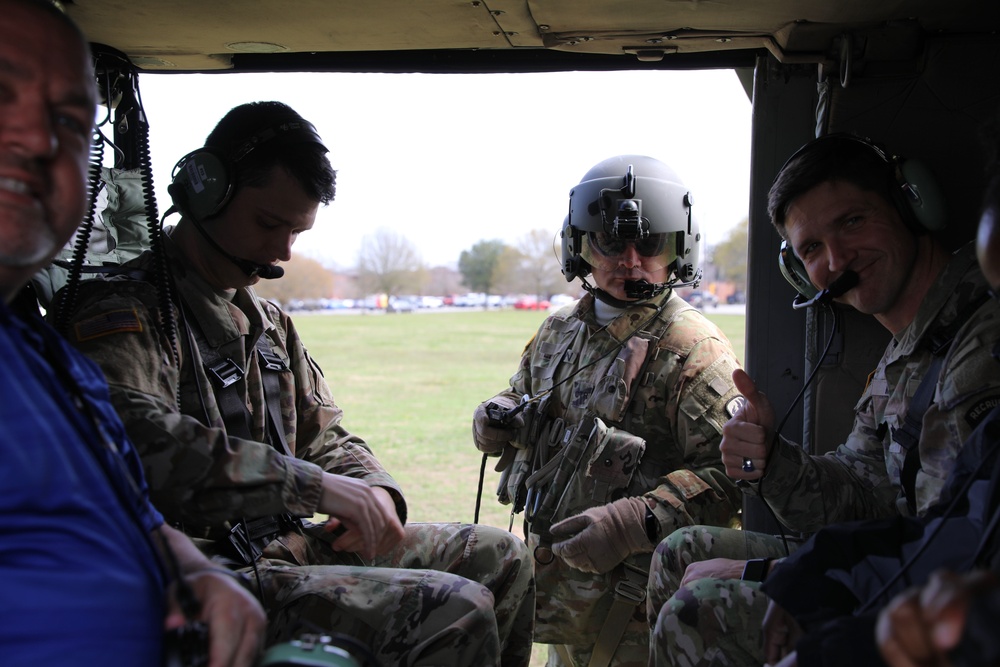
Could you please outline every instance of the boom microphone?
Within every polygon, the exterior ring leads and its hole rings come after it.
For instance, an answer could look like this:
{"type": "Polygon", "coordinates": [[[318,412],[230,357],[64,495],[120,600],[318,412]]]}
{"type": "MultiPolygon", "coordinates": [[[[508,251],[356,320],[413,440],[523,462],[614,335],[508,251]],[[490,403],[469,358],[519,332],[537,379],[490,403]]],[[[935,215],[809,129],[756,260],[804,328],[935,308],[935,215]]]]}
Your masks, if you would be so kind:
{"type": "Polygon", "coordinates": [[[807,300],[801,300],[801,297],[796,297],[792,305],[794,309],[800,309],[812,306],[826,304],[841,296],[858,284],[859,280],[857,273],[851,270],[846,270],[835,280],[826,289],[822,290],[812,298],[807,300]]]}
{"type": "Polygon", "coordinates": [[[662,293],[668,287],[668,283],[652,283],[643,279],[638,280],[625,280],[623,286],[627,298],[632,299],[648,299],[656,296],[662,293]]]}
{"type": "Polygon", "coordinates": [[[284,276],[284,269],[279,266],[252,263],[248,260],[236,257],[224,251],[216,245],[216,249],[245,273],[249,277],[257,276],[263,279],[275,279],[284,276]]]}

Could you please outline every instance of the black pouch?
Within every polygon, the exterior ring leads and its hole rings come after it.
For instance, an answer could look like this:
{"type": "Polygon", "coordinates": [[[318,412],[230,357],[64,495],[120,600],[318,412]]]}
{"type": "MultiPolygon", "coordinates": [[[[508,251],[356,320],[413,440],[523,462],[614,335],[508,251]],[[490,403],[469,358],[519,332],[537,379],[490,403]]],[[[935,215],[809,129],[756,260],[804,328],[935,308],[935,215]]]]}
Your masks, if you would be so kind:
{"type": "Polygon", "coordinates": [[[263,517],[236,522],[228,536],[228,543],[230,554],[235,560],[245,566],[249,566],[258,560],[266,547],[276,536],[295,526],[295,519],[287,515],[271,515],[263,517]]]}

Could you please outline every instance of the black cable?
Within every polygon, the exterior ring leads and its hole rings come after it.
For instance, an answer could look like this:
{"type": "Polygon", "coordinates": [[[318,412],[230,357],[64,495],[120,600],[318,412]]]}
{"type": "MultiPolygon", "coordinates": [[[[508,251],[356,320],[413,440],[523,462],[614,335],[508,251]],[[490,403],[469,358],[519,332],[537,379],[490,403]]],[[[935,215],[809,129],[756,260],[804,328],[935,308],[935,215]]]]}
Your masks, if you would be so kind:
{"type": "Polygon", "coordinates": [[[87,202],[84,217],[77,231],[65,287],[59,294],[54,313],[54,328],[65,336],[67,332],[68,319],[76,301],[84,263],[94,222],[96,200],[101,187],[101,173],[104,151],[104,136],[96,130],[91,138],[91,147],[88,167],[87,202]]]}
{"type": "Polygon", "coordinates": [[[243,529],[243,534],[246,541],[247,552],[250,558],[252,567],[257,585],[259,598],[262,605],[266,605],[265,598],[260,575],[257,565],[256,558],[254,558],[251,538],[249,529],[245,517],[241,517],[240,522],[243,529]]]}
{"type": "MultiPolygon", "coordinates": [[[[990,456],[982,454],[976,467],[953,498],[944,512],[936,518],[938,522],[912,555],[902,564],[900,568],[879,590],[876,594],[870,597],[867,603],[854,614],[859,615],[871,610],[874,605],[886,595],[889,591],[914,565],[937,535],[944,527],[946,519],[951,517],[957,508],[959,502],[966,499],[966,495],[971,486],[978,478],[979,473],[987,462],[991,460],[990,456]]],[[[984,525],[984,538],[986,529],[984,525]]]]}
{"type": "MultiPolygon", "coordinates": [[[[510,419],[521,411],[529,404],[537,401],[550,394],[557,388],[582,372],[605,359],[610,355],[617,352],[625,346],[629,340],[647,327],[659,317],[670,299],[669,292],[660,305],[656,307],[653,315],[635,329],[621,341],[602,355],[580,368],[539,394],[522,401],[514,408],[506,412],[503,419],[510,419]]],[[[482,457],[480,473],[476,497],[474,523],[478,523],[479,513],[485,476],[485,469],[488,455],[484,453],[482,457]]],[[[512,512],[510,528],[513,524],[513,514],[512,512]]]]}
{"type": "MultiPolygon", "coordinates": [[[[828,354],[839,327],[840,315],[836,308],[831,303],[827,302],[821,304],[833,314],[833,324],[829,338],[820,357],[806,379],[803,385],[785,412],[774,432],[764,465],[765,473],[779,441],[781,432],[789,419],[793,410],[802,398],[807,388],[809,387],[828,354]]],[[[772,508],[767,502],[763,492],[764,480],[763,475],[758,483],[757,494],[777,526],[786,557],[790,554],[787,538],[783,525],[772,508]]],[[[745,544],[749,538],[745,534],[745,544]]],[[[749,557],[749,549],[747,545],[747,552],[749,557]]]]}
{"type": "Polygon", "coordinates": [[[488,456],[485,452],[482,457],[479,474],[478,487],[479,491],[476,498],[474,516],[474,524],[479,524],[479,519],[481,506],[482,490],[485,479],[485,472],[488,456]]]}

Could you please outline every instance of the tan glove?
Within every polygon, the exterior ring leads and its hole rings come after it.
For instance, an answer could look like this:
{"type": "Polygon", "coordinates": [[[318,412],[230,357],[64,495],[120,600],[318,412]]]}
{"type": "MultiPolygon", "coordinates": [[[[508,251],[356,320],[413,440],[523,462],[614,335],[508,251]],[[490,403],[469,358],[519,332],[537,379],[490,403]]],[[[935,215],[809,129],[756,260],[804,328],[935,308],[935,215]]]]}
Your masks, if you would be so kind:
{"type": "Polygon", "coordinates": [[[481,452],[492,455],[500,454],[508,443],[514,438],[517,430],[524,426],[524,420],[523,413],[519,413],[512,418],[503,426],[492,425],[487,414],[487,405],[493,403],[502,408],[509,410],[513,409],[517,404],[513,398],[505,395],[499,395],[482,403],[476,408],[473,418],[473,436],[475,444],[481,452]]]}
{"type": "Polygon", "coordinates": [[[564,538],[552,545],[552,552],[572,567],[584,572],[602,574],[611,570],[632,554],[652,551],[653,546],[648,539],[645,527],[646,502],[640,497],[621,498],[609,504],[587,509],[582,513],[563,520],[552,526],[551,533],[555,539],[564,538]]]}

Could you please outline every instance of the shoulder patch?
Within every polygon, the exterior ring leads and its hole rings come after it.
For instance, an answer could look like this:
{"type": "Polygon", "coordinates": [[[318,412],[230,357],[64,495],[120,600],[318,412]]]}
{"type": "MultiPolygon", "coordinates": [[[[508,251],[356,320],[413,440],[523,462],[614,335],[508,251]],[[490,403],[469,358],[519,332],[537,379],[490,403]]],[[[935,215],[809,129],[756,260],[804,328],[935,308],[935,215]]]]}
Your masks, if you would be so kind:
{"type": "Polygon", "coordinates": [[[733,418],[737,412],[741,409],[746,402],[745,396],[739,395],[728,401],[725,407],[725,411],[731,419],[733,418]]]}
{"type": "Polygon", "coordinates": [[[142,331],[142,325],[135,308],[109,311],[76,323],[74,329],[76,340],[80,342],[94,339],[111,334],[142,331]]]}
{"type": "Polygon", "coordinates": [[[534,342],[537,336],[537,332],[533,334],[526,344],[523,351],[522,350],[522,355],[526,352],[527,352],[534,342]]]}
{"type": "Polygon", "coordinates": [[[967,422],[972,429],[976,428],[991,411],[1000,404],[1000,396],[991,396],[983,399],[968,410],[965,416],[967,422]]]}

